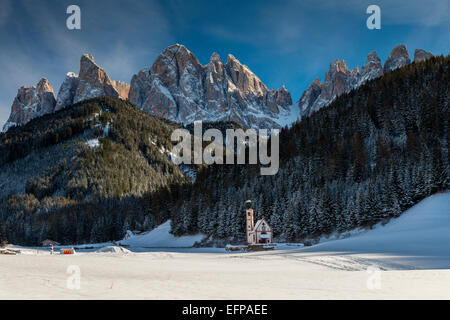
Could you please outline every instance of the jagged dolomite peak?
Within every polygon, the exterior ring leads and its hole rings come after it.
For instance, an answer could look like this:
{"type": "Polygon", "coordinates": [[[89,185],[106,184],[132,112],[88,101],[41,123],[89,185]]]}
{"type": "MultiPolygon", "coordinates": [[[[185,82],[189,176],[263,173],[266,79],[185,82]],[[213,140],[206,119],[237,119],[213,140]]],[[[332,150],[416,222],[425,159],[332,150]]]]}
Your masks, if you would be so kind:
{"type": "Polygon", "coordinates": [[[118,98],[119,94],[114,87],[106,72],[96,64],[93,56],[89,54],[85,54],[81,57],[80,64],[80,69],[77,87],[73,103],[76,103],[91,98],[102,96],[109,96],[118,98]]]}
{"type": "Polygon", "coordinates": [[[194,54],[183,45],[175,44],[165,49],[158,57],[150,69],[144,69],[134,76],[131,81],[129,100],[145,111],[177,122],[190,123],[197,120],[209,121],[228,120],[233,120],[246,127],[271,128],[276,128],[280,127],[277,121],[281,108],[287,113],[292,102],[290,94],[285,88],[270,91],[255,74],[246,66],[240,63],[233,55],[229,55],[225,64],[216,52],[212,55],[208,64],[203,67],[194,54]]]}
{"type": "Polygon", "coordinates": [[[93,56],[89,54],[84,54],[80,60],[80,70],[79,75],[69,71],[58,92],[57,102],[55,110],[59,110],[65,107],[84,100],[100,96],[108,96],[121,98],[125,100],[128,98],[130,87],[127,83],[118,81],[112,81],[103,69],[96,64],[93,56]]]}
{"type": "Polygon", "coordinates": [[[100,96],[108,96],[120,98],[127,100],[130,88],[127,83],[118,81],[112,81],[103,69],[96,64],[93,56],[87,53],[81,57],[79,75],[72,72],[67,73],[66,77],[63,82],[58,92],[57,101],[55,98],[53,89],[47,79],[41,79],[36,87],[21,87],[15,100],[12,106],[12,110],[9,118],[3,129],[5,131],[12,126],[24,124],[36,117],[59,110],[65,107],[84,100],[100,96]]]}
{"type": "Polygon", "coordinates": [[[22,125],[28,122],[32,119],[39,116],[53,112],[55,108],[56,102],[52,86],[47,79],[43,78],[38,83],[36,86],[28,87],[22,86],[18,91],[11,108],[11,113],[9,118],[3,128],[3,131],[7,131],[10,127],[15,126],[22,125]]]}
{"type": "Polygon", "coordinates": [[[361,84],[367,81],[380,77],[383,73],[383,67],[381,63],[381,61],[376,52],[377,51],[372,51],[372,52],[368,54],[366,62],[361,71],[360,83],[358,84],[361,84]]]}
{"type": "Polygon", "coordinates": [[[357,67],[353,70],[349,70],[344,60],[337,59],[330,63],[328,74],[326,72],[324,83],[320,83],[319,79],[315,79],[305,92],[302,95],[298,103],[300,111],[302,116],[307,116],[327,105],[332,102],[335,98],[359,85],[360,81],[360,76],[359,67],[357,67]]]}
{"type": "Polygon", "coordinates": [[[314,104],[320,95],[322,90],[323,85],[319,80],[317,77],[303,93],[298,102],[301,114],[304,115],[309,115],[313,112],[312,107],[313,109],[314,104]]]}
{"type": "Polygon", "coordinates": [[[78,75],[72,72],[68,72],[61,86],[58,93],[56,107],[55,106],[55,111],[59,110],[73,103],[78,83],[78,75]]]}
{"type": "MultiPolygon", "coordinates": [[[[300,116],[308,116],[331,103],[337,97],[343,93],[348,92],[358,87],[367,81],[380,77],[384,72],[388,72],[395,69],[410,63],[409,53],[404,45],[397,45],[391,52],[383,67],[380,59],[375,51],[369,53],[365,64],[360,71],[358,67],[351,71],[347,67],[344,61],[337,59],[331,63],[329,71],[325,76],[324,84],[317,79],[305,90],[297,103],[300,110],[300,116]]],[[[416,56],[418,60],[429,58],[431,54],[423,50],[419,49],[416,56]]]]}
{"type": "Polygon", "coordinates": [[[401,44],[399,44],[393,48],[389,56],[384,65],[384,73],[394,70],[410,63],[410,57],[407,49],[405,45],[401,44]]]}
{"type": "Polygon", "coordinates": [[[416,49],[414,53],[414,62],[419,62],[424,61],[434,56],[433,55],[431,52],[426,51],[422,49],[416,49]]]}

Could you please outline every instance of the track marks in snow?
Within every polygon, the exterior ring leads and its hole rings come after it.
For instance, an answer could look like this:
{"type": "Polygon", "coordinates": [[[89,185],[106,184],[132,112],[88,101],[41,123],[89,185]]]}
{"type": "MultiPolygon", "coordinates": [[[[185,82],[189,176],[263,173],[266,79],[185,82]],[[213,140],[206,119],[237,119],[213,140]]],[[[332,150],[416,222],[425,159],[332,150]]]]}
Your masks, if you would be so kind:
{"type": "Polygon", "coordinates": [[[232,259],[267,260],[288,260],[300,263],[312,264],[334,270],[347,271],[363,271],[370,267],[378,267],[381,271],[394,270],[412,270],[415,268],[403,264],[390,261],[387,261],[380,257],[373,258],[369,257],[354,256],[354,255],[338,253],[325,255],[321,254],[316,254],[284,252],[278,252],[265,253],[250,253],[234,254],[227,257],[227,258],[232,259]]]}

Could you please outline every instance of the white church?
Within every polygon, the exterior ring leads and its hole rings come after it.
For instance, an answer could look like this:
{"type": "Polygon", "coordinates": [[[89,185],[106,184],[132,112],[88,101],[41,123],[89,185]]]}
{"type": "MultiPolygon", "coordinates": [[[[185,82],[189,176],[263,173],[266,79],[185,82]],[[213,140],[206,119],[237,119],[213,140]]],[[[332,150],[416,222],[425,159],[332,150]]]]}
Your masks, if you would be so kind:
{"type": "Polygon", "coordinates": [[[247,200],[245,204],[246,206],[246,225],[247,245],[256,245],[273,244],[273,231],[267,221],[263,218],[259,220],[254,225],[254,213],[252,208],[252,204],[251,200],[247,200]]]}

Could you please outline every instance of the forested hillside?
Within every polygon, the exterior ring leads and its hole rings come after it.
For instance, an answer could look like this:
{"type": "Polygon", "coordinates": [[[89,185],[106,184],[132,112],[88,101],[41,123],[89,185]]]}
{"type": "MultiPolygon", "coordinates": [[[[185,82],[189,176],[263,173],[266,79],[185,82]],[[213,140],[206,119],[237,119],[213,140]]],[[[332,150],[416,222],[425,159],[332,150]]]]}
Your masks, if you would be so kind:
{"type": "MultiPolygon", "coordinates": [[[[121,239],[127,230],[149,230],[168,219],[172,219],[172,231],[177,235],[202,232],[216,239],[244,241],[244,200],[253,199],[257,219],[263,216],[270,222],[278,239],[284,241],[300,241],[359,227],[368,227],[396,216],[426,196],[449,188],[449,147],[450,57],[435,57],[420,63],[414,63],[385,74],[338,98],[332,104],[280,132],[280,170],[276,176],[261,176],[257,165],[230,165],[200,166],[194,182],[170,161],[170,135],[179,125],[148,115],[129,103],[114,98],[98,98],[79,103],[52,114],[34,119],[25,126],[13,128],[0,136],[0,234],[10,242],[20,244],[36,244],[47,238],[64,243],[96,242],[121,239]]],[[[236,124],[220,123],[222,129],[236,124]]]]}
{"type": "Polygon", "coordinates": [[[179,125],[148,115],[127,102],[112,98],[96,98],[73,105],[55,113],[34,119],[24,126],[12,128],[0,137],[0,232],[12,243],[36,244],[48,237],[66,243],[119,239],[130,225],[134,215],[139,214],[140,228],[151,228],[169,218],[158,214],[150,215],[140,197],[147,193],[163,192],[172,185],[181,186],[191,182],[170,159],[169,153],[172,148],[170,135],[179,125]]]}

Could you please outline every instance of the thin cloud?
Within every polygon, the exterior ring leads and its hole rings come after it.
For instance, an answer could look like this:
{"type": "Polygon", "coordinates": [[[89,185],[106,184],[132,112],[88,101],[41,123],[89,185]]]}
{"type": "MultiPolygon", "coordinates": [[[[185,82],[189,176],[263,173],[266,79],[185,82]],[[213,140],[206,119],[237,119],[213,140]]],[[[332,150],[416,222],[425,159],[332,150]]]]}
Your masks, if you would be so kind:
{"type": "Polygon", "coordinates": [[[2,0],[2,2],[0,5],[0,26],[2,26],[6,24],[9,20],[9,19],[12,9],[11,1],[9,0],[2,0]]]}

